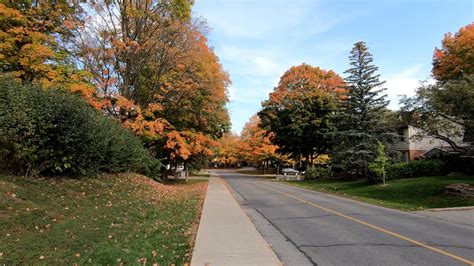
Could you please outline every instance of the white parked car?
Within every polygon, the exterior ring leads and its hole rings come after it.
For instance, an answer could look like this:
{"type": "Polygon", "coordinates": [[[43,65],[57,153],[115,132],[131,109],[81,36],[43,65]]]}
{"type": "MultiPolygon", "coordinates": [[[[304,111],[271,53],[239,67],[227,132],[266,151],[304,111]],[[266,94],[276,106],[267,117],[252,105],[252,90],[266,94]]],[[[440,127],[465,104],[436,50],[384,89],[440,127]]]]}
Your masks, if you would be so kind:
{"type": "Polygon", "coordinates": [[[285,175],[296,175],[300,172],[296,170],[291,168],[284,168],[283,170],[282,168],[282,173],[285,175]]]}

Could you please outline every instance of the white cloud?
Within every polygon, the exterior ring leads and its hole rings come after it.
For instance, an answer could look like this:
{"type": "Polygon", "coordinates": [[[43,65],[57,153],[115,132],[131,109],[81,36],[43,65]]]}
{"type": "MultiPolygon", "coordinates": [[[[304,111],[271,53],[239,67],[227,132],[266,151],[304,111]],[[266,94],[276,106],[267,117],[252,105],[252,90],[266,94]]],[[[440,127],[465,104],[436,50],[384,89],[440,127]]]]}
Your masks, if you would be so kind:
{"type": "Polygon", "coordinates": [[[231,65],[232,69],[232,74],[237,75],[262,76],[269,76],[280,75],[284,68],[278,55],[280,53],[275,50],[270,49],[266,50],[256,48],[252,49],[241,48],[230,45],[223,45],[217,49],[219,56],[223,62],[227,63],[227,65],[231,65]]]}
{"type": "Polygon", "coordinates": [[[415,93],[415,89],[419,86],[422,79],[422,73],[423,67],[421,64],[417,64],[405,69],[399,73],[394,75],[389,76],[384,86],[387,88],[386,92],[390,101],[389,108],[395,110],[399,108],[399,101],[402,95],[413,96],[415,93]]]}
{"type": "Polygon", "coordinates": [[[267,86],[267,84],[258,85],[244,88],[240,87],[231,86],[229,89],[229,98],[232,103],[256,104],[258,104],[267,98],[269,93],[274,90],[271,86],[267,86]]]}
{"type": "Polygon", "coordinates": [[[201,5],[206,7],[206,17],[212,28],[228,37],[239,38],[265,39],[274,32],[296,27],[300,24],[303,19],[308,16],[311,11],[305,8],[306,4],[304,5],[289,4],[285,1],[254,1],[250,2],[240,1],[228,1],[205,0],[197,3],[198,7],[201,5]]]}
{"type": "Polygon", "coordinates": [[[258,56],[253,59],[253,64],[254,62],[256,71],[262,75],[269,76],[267,75],[273,76],[281,72],[282,66],[273,60],[272,58],[258,56]]]}
{"type": "Polygon", "coordinates": [[[294,0],[290,2],[286,0],[201,0],[196,2],[195,9],[197,15],[201,15],[206,18],[212,31],[210,38],[216,52],[225,68],[229,71],[233,84],[229,89],[231,116],[234,131],[240,131],[244,123],[249,117],[242,117],[257,112],[260,108],[261,101],[267,99],[269,94],[277,84],[281,75],[292,66],[305,62],[327,68],[335,68],[329,64],[335,61],[333,54],[340,54],[351,47],[344,38],[340,37],[334,41],[325,39],[323,35],[330,32],[333,28],[340,25],[361,15],[361,10],[354,10],[349,14],[333,8],[329,9],[323,6],[319,0],[294,0]]]}
{"type": "Polygon", "coordinates": [[[298,41],[328,31],[335,26],[353,19],[367,13],[368,9],[362,10],[354,10],[350,13],[343,13],[338,10],[328,10],[323,7],[322,1],[314,0],[294,0],[290,2],[286,0],[261,0],[257,1],[239,0],[201,0],[196,3],[195,7],[199,15],[199,10],[205,11],[205,16],[212,29],[227,38],[239,38],[263,41],[273,40],[298,41]]]}

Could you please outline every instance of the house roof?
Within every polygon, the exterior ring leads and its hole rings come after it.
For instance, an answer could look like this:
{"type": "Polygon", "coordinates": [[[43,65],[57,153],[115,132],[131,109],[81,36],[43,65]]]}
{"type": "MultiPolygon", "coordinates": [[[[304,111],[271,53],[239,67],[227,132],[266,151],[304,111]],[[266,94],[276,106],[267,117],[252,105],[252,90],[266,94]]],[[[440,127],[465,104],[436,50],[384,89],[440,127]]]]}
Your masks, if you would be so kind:
{"type": "Polygon", "coordinates": [[[421,155],[423,157],[429,157],[427,158],[440,154],[448,154],[452,155],[459,154],[461,153],[452,148],[454,147],[448,146],[443,146],[439,147],[435,147],[430,150],[426,152],[421,155]]]}

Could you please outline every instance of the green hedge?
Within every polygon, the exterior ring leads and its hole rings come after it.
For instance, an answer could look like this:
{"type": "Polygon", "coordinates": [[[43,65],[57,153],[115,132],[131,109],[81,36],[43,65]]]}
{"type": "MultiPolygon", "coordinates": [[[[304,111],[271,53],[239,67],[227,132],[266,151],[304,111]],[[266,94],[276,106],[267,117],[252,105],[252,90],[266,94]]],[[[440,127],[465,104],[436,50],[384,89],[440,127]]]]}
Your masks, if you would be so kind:
{"type": "MultiPolygon", "coordinates": [[[[388,164],[386,168],[386,179],[390,180],[408,178],[412,178],[426,176],[431,176],[446,175],[446,166],[444,162],[440,160],[427,160],[418,160],[412,161],[405,163],[400,163],[388,164]]],[[[382,175],[381,171],[378,171],[369,167],[368,176],[369,182],[373,183],[377,183],[382,182],[382,175]]]]}
{"type": "Polygon", "coordinates": [[[160,166],[160,162],[150,156],[144,148],[141,141],[128,130],[91,107],[79,97],[63,91],[54,89],[46,90],[30,85],[21,85],[9,80],[0,80],[0,170],[16,174],[39,175],[71,175],[75,176],[101,172],[114,172],[133,171],[151,175],[156,174],[160,166]]]}
{"type": "Polygon", "coordinates": [[[332,174],[330,169],[319,167],[311,167],[313,168],[308,168],[305,172],[305,178],[308,179],[316,179],[327,178],[331,177],[331,173],[332,174]]]}

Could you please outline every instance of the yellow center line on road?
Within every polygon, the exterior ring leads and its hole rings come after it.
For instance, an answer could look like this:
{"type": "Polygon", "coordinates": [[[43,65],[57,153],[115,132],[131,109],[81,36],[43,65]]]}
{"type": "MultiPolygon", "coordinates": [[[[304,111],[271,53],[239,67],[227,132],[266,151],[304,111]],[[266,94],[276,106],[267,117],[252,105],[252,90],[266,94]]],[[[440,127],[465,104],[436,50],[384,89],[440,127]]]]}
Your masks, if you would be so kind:
{"type": "Polygon", "coordinates": [[[292,198],[301,202],[328,212],[347,219],[360,224],[364,225],[376,230],[387,234],[406,241],[416,245],[438,253],[449,257],[469,265],[474,265],[474,261],[470,261],[470,260],[437,248],[412,239],[380,227],[352,217],[339,212],[333,210],[305,200],[284,192],[270,187],[268,186],[262,185],[256,182],[245,180],[248,182],[268,190],[272,191],[277,192],[290,198],[292,198]]]}

